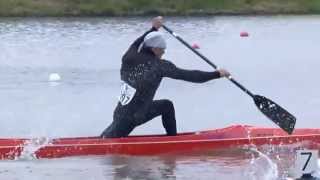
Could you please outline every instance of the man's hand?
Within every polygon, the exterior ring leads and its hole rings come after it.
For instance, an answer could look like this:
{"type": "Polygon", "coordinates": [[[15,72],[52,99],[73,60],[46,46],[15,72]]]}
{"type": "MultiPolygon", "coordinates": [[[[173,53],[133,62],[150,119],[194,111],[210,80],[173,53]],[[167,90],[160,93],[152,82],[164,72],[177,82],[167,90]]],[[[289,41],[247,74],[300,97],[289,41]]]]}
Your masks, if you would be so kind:
{"type": "Polygon", "coordinates": [[[158,16],[152,19],[152,27],[156,28],[157,30],[162,27],[163,21],[163,17],[162,16],[158,16]]]}
{"type": "Polygon", "coordinates": [[[221,77],[228,77],[232,75],[227,71],[228,70],[223,69],[218,69],[217,71],[219,72],[221,77]]]}

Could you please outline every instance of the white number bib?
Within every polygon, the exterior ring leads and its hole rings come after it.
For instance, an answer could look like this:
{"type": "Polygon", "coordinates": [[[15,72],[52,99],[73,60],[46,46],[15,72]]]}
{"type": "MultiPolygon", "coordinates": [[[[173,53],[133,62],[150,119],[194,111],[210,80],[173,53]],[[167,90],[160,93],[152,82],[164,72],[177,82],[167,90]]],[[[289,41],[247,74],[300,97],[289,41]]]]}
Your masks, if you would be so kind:
{"type": "Polygon", "coordinates": [[[121,88],[120,92],[119,101],[122,105],[126,105],[130,103],[130,102],[134,96],[136,91],[137,90],[126,83],[124,82],[121,83],[121,88]]]}

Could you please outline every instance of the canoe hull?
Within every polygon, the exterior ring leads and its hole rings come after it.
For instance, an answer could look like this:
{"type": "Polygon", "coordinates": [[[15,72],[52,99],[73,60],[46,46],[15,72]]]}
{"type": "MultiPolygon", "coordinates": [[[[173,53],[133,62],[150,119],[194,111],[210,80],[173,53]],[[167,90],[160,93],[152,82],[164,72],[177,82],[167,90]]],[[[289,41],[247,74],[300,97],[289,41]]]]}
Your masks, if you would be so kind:
{"type": "MultiPolygon", "coordinates": [[[[320,140],[320,129],[296,129],[293,135],[288,135],[280,129],[274,128],[258,128],[250,126],[242,126],[238,125],[225,128],[213,130],[187,133],[183,133],[176,136],[153,135],[143,136],[133,136],[122,138],[103,139],[95,137],[61,138],[57,139],[53,139],[43,144],[36,144],[40,147],[34,151],[34,157],[39,158],[57,158],[73,156],[104,155],[118,154],[135,155],[152,155],[168,153],[174,153],[194,151],[205,150],[210,150],[234,147],[240,147],[246,145],[253,145],[257,146],[266,145],[286,145],[304,142],[303,145],[308,145],[313,148],[319,148],[320,140]]],[[[28,139],[0,139],[0,159],[15,159],[24,154],[30,142],[35,142],[28,139]]]]}

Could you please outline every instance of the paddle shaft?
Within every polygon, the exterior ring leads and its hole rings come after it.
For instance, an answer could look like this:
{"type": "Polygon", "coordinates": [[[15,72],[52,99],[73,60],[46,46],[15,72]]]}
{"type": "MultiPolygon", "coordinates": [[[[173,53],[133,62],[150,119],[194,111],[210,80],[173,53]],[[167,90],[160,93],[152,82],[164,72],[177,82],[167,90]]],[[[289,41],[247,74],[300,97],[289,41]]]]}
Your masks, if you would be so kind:
{"type": "MultiPolygon", "coordinates": [[[[215,69],[218,69],[218,66],[217,66],[213,63],[207,58],[198,51],[195,49],[190,45],[174,32],[170,29],[164,25],[161,26],[178,40],[182,43],[188,48],[196,54],[207,63],[215,69]]],[[[232,82],[238,87],[246,93],[253,98],[254,98],[254,94],[252,93],[242,85],[230,76],[227,78],[232,82]]]]}

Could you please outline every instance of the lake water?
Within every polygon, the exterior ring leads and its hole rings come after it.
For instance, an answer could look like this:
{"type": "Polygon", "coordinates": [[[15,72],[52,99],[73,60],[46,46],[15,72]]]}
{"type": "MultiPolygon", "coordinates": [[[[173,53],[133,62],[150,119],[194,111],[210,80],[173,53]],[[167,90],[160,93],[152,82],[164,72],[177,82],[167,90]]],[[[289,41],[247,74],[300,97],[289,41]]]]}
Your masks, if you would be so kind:
{"type": "MultiPolygon", "coordinates": [[[[150,17],[133,18],[0,18],[0,116],[1,122],[0,137],[46,137],[91,136],[99,135],[112,120],[112,115],[119,91],[121,57],[131,42],[150,28],[150,17]],[[57,83],[47,81],[51,73],[58,73],[61,77],[61,81],[57,83]]],[[[216,64],[229,70],[236,79],[254,93],[268,97],[281,105],[297,117],[296,128],[305,127],[320,127],[320,123],[317,119],[319,115],[320,97],[319,69],[320,16],[211,16],[209,17],[171,17],[165,19],[166,25],[175,31],[191,44],[196,43],[200,46],[200,51],[216,64]],[[248,32],[250,37],[239,37],[242,31],[248,32]]],[[[120,156],[69,158],[50,160],[24,160],[0,162],[0,175],[1,179],[171,179],[281,179],[288,176],[291,159],[281,150],[271,153],[268,149],[257,151],[249,148],[210,152],[206,154],[191,155],[142,157],[120,156]]],[[[203,84],[195,84],[165,78],[156,95],[156,99],[164,98],[173,100],[175,107],[179,132],[219,128],[236,124],[245,124],[258,126],[275,127],[275,125],[258,111],[251,98],[241,91],[229,81],[221,79],[203,84]]],[[[164,57],[182,68],[212,71],[211,67],[187,49],[167,33],[165,33],[168,43],[168,48],[164,57]]],[[[162,121],[158,118],[135,129],[133,134],[163,133],[162,121]]]]}

